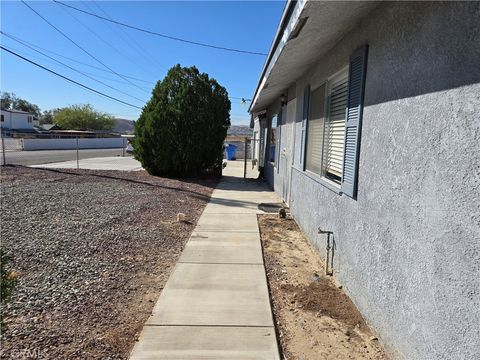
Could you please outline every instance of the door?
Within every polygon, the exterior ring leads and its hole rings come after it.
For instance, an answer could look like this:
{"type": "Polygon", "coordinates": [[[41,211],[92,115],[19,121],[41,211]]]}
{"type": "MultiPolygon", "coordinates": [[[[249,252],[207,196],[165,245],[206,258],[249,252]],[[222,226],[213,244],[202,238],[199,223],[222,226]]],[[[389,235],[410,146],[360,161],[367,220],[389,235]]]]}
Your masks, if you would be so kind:
{"type": "Polygon", "coordinates": [[[282,199],[288,206],[290,199],[291,181],[292,169],[294,157],[295,120],[296,108],[296,99],[289,101],[286,108],[286,118],[283,126],[284,128],[282,132],[283,137],[282,146],[282,163],[283,165],[281,169],[282,187],[282,199]]]}

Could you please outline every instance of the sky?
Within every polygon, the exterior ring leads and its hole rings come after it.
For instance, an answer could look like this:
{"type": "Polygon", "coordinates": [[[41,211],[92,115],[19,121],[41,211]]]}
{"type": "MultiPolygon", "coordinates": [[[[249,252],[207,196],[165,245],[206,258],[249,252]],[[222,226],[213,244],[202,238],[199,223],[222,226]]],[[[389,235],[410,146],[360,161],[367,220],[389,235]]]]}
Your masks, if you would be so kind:
{"type": "MultiPolygon", "coordinates": [[[[230,97],[251,99],[267,56],[224,51],[176,41],[132,30],[70,9],[51,1],[27,1],[30,6],[89,53],[91,57],[63,36],[22,3],[15,1],[1,1],[1,31],[90,76],[90,78],[54,61],[49,58],[2,34],[1,45],[37,63],[85,85],[141,108],[149,100],[154,84],[165,76],[169,68],[177,64],[184,66],[195,66],[202,72],[206,72],[227,89],[230,97]]],[[[268,53],[285,4],[285,1],[152,1],[148,2],[130,1],[84,1],[67,3],[72,6],[121,22],[156,32],[201,43],[262,53],[268,53]]],[[[137,120],[141,110],[105,98],[64,80],[2,50],[0,55],[1,67],[1,91],[11,92],[39,106],[41,111],[76,104],[90,103],[98,110],[112,114],[116,117],[137,120]]],[[[236,125],[245,125],[249,124],[248,106],[242,106],[241,100],[232,98],[231,122],[236,125]]]]}

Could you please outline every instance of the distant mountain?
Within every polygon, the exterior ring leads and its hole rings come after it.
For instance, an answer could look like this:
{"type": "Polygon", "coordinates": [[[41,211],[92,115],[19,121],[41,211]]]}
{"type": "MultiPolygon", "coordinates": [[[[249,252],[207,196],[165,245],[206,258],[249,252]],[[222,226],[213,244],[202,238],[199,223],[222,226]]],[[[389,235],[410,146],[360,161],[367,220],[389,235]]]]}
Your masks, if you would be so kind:
{"type": "Polygon", "coordinates": [[[251,136],[252,134],[252,129],[250,129],[250,127],[246,125],[232,125],[229,129],[227,133],[227,135],[238,136],[251,136]]]}
{"type": "Polygon", "coordinates": [[[134,121],[126,119],[115,118],[116,122],[116,123],[113,129],[114,132],[123,133],[133,133],[134,125],[134,121]]]}

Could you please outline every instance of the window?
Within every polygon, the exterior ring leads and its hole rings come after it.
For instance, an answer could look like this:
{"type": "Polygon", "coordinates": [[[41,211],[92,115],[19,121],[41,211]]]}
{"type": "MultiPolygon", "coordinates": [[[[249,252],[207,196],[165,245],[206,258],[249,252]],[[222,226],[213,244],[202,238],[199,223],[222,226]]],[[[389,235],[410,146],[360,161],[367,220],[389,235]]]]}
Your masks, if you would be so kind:
{"type": "Polygon", "coordinates": [[[329,179],[338,184],[342,194],[357,199],[359,158],[364,104],[365,83],[367,68],[368,45],[364,45],[353,52],[350,57],[349,67],[334,75],[318,88],[310,92],[310,86],[306,86],[304,93],[304,111],[302,123],[302,140],[301,145],[305,153],[303,169],[316,174],[325,179],[329,179]]]}
{"type": "Polygon", "coordinates": [[[33,116],[27,116],[27,121],[28,123],[32,123],[33,120],[33,116]]]}
{"type": "Polygon", "coordinates": [[[2,113],[0,121],[3,122],[4,122],[4,116],[2,113]]]}
{"type": "Polygon", "coordinates": [[[306,170],[310,171],[325,178],[340,183],[342,176],[345,129],[345,120],[347,104],[348,90],[348,70],[344,69],[319,87],[311,92],[310,99],[309,120],[308,118],[306,153],[306,170]]]}
{"type": "Polygon", "coordinates": [[[325,169],[325,176],[339,182],[341,181],[343,164],[344,141],[345,135],[345,123],[348,95],[348,73],[346,69],[327,82],[328,90],[327,100],[328,104],[328,118],[326,122],[324,139],[325,139],[324,153],[325,169]]]}
{"type": "Polygon", "coordinates": [[[310,107],[310,113],[307,128],[307,132],[306,165],[306,169],[321,176],[321,170],[323,147],[322,145],[323,139],[325,108],[325,84],[323,84],[319,87],[311,92],[310,107]]]}
{"type": "Polygon", "coordinates": [[[277,127],[278,117],[279,116],[275,115],[272,117],[271,124],[270,141],[269,156],[269,160],[270,162],[274,162],[276,165],[276,160],[277,146],[276,148],[277,142],[277,127]]]}

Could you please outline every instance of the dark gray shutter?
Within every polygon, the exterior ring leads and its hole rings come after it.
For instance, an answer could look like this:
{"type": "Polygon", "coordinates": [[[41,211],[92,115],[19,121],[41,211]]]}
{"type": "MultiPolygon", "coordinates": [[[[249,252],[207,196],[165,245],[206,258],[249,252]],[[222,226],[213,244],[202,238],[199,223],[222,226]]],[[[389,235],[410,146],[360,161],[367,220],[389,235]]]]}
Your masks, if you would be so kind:
{"type": "Polygon", "coordinates": [[[311,86],[307,85],[304,90],[303,107],[303,112],[301,132],[301,140],[300,163],[301,170],[305,170],[305,159],[307,135],[307,128],[309,108],[310,94],[310,87],[311,86]]]}
{"type": "Polygon", "coordinates": [[[358,169],[361,131],[363,110],[364,92],[367,61],[368,46],[366,45],[356,50],[350,57],[348,89],[348,101],[346,113],[345,128],[344,162],[343,166],[342,183],[342,193],[352,198],[356,198],[357,192],[358,169]]]}

